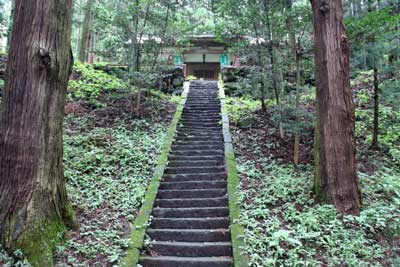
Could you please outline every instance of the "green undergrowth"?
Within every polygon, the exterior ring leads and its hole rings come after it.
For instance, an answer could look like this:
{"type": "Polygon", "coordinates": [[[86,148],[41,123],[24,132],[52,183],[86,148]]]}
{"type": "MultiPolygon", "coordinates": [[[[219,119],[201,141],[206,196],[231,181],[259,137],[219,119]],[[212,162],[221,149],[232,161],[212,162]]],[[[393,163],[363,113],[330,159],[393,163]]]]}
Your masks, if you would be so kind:
{"type": "MultiPolygon", "coordinates": [[[[180,97],[172,97],[154,90],[146,90],[146,94],[142,98],[142,116],[138,117],[132,110],[132,98],[135,92],[129,92],[121,79],[102,70],[96,70],[93,66],[77,62],[74,66],[74,71],[69,84],[64,131],[64,170],[67,187],[67,192],[79,224],[79,230],[68,232],[64,243],[57,243],[54,257],[55,267],[118,267],[128,246],[130,232],[137,213],[142,203],[167,130],[170,118],[180,97]]],[[[9,267],[31,267],[20,250],[9,255],[0,248],[0,266],[9,267]]]]}
{"type": "Polygon", "coordinates": [[[297,172],[290,166],[284,166],[262,159],[252,162],[239,158],[239,171],[242,177],[240,200],[242,207],[241,223],[245,226],[245,238],[247,246],[246,250],[250,257],[250,266],[355,266],[359,267],[368,266],[399,266],[400,258],[396,257],[391,242],[400,236],[400,212],[398,208],[400,204],[400,183],[398,179],[399,173],[381,172],[371,176],[360,174],[360,178],[363,194],[364,207],[359,217],[347,216],[343,217],[337,213],[333,206],[315,204],[311,195],[313,174],[309,166],[297,172]]]}
{"type": "Polygon", "coordinates": [[[165,131],[165,126],[157,123],[152,123],[145,120],[120,121],[111,128],[102,127],[89,128],[90,123],[94,118],[87,117],[83,119],[79,117],[69,116],[66,123],[72,127],[68,127],[65,136],[65,171],[68,193],[78,215],[80,223],[80,228],[78,232],[70,232],[67,244],[58,247],[57,260],[57,266],[72,266],[76,267],[99,266],[117,266],[128,244],[128,235],[138,209],[143,201],[147,186],[150,180],[153,167],[161,147],[165,131]]]}
{"type": "MultiPolygon", "coordinates": [[[[249,99],[229,98],[227,107],[231,121],[234,144],[240,178],[240,194],[241,214],[240,223],[245,227],[244,236],[246,243],[245,251],[249,256],[249,266],[254,267],[282,266],[293,267],[299,266],[360,267],[400,267],[400,183],[399,154],[400,143],[399,133],[400,119],[398,107],[391,105],[388,98],[382,97],[380,116],[380,151],[371,151],[369,147],[372,138],[373,110],[371,105],[372,97],[370,84],[367,89],[356,91],[356,133],[360,184],[362,193],[363,207],[360,216],[344,216],[338,213],[333,206],[315,203],[312,190],[314,170],[311,160],[295,169],[290,162],[293,145],[290,141],[278,143],[279,137],[267,134],[276,128],[270,116],[257,115],[260,111],[256,101],[249,99]],[[237,122],[248,117],[254,117],[258,122],[246,130],[239,128],[237,122]],[[283,159],[280,157],[289,157],[289,161],[283,159]],[[374,164],[374,168],[367,167],[374,164]]],[[[308,143],[303,146],[312,152],[312,142],[308,143]]],[[[273,113],[273,109],[269,106],[268,112],[273,113]]]]}
{"type": "Polygon", "coordinates": [[[238,98],[234,97],[227,97],[226,100],[226,106],[229,117],[231,122],[236,123],[242,119],[244,119],[252,116],[252,113],[260,108],[261,105],[260,105],[259,101],[256,101],[251,98],[247,97],[238,98]]]}
{"type": "Polygon", "coordinates": [[[78,60],[74,65],[72,78],[69,82],[67,96],[68,100],[88,100],[95,104],[98,97],[101,93],[106,93],[115,90],[121,90],[128,87],[125,82],[114,75],[110,75],[105,72],[100,70],[96,70],[93,65],[80,63],[78,60]]]}

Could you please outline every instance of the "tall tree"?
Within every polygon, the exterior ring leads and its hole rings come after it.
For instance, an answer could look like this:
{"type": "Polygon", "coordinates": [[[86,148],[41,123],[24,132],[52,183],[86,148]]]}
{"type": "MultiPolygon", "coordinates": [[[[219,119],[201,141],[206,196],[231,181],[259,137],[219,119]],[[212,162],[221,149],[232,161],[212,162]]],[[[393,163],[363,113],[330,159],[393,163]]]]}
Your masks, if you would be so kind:
{"type": "Polygon", "coordinates": [[[82,26],[81,36],[79,48],[79,60],[82,62],[86,62],[88,59],[88,49],[90,46],[92,35],[90,30],[91,26],[92,18],[93,14],[92,10],[95,0],[87,0],[85,8],[84,16],[84,20],[82,26]]]}
{"type": "Polygon", "coordinates": [[[334,204],[339,211],[346,213],[355,214],[360,213],[361,201],[356,169],[354,132],[355,124],[355,114],[350,85],[349,66],[349,47],[343,22],[342,0],[311,0],[312,7],[315,49],[315,59],[317,94],[317,117],[316,140],[316,166],[315,191],[320,200],[334,204]]]}
{"type": "Polygon", "coordinates": [[[16,0],[7,71],[7,77],[0,117],[0,237],[2,245],[10,251],[19,248],[23,250],[33,266],[44,267],[53,266],[53,251],[61,232],[76,225],[72,210],[67,197],[63,172],[63,123],[65,96],[72,63],[72,55],[70,42],[71,24],[71,10],[72,0],[38,0],[34,1],[16,0]]]}

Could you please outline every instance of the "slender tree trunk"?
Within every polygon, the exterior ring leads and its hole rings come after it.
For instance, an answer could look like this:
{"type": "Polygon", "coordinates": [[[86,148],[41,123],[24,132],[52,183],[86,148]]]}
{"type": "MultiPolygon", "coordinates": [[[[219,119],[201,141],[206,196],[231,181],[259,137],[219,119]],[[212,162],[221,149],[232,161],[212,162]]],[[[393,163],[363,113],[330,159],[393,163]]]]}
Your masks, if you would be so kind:
{"type": "Polygon", "coordinates": [[[153,72],[156,66],[160,52],[163,46],[163,44],[164,38],[168,28],[169,18],[171,6],[171,2],[168,2],[164,25],[162,33],[160,37],[161,37],[161,40],[159,46],[158,46],[156,54],[155,54],[151,70],[153,72]]]}
{"type": "Polygon", "coordinates": [[[90,45],[91,34],[90,27],[91,29],[92,14],[93,16],[92,11],[93,5],[95,0],[87,0],[87,2],[85,8],[85,12],[84,19],[82,27],[82,31],[81,36],[79,50],[79,60],[82,62],[87,62],[88,58],[88,48],[90,45]]]}
{"type": "Polygon", "coordinates": [[[148,2],[144,19],[141,32],[140,31],[138,42],[137,40],[136,57],[136,67],[138,72],[140,72],[140,61],[141,57],[142,41],[144,32],[149,18],[150,8],[150,2],[148,2]]]}
{"type": "MultiPolygon", "coordinates": [[[[268,0],[264,0],[263,2],[264,4],[265,20],[267,31],[267,38],[269,43],[268,46],[268,51],[270,58],[271,70],[272,78],[272,82],[275,95],[275,98],[277,106],[281,109],[280,98],[280,88],[277,75],[276,64],[273,42],[274,41],[273,36],[271,23],[269,13],[270,4],[269,4],[268,0]]],[[[280,111],[280,117],[279,128],[280,136],[283,140],[285,134],[281,120],[282,120],[282,111],[280,111]]]]}
{"type": "MultiPolygon", "coordinates": [[[[296,49],[296,101],[295,99],[296,105],[296,123],[298,128],[300,121],[299,111],[300,109],[300,91],[302,79],[301,74],[301,60],[299,52],[297,50],[299,49],[296,49]]],[[[297,166],[299,162],[300,139],[300,134],[298,129],[295,134],[294,151],[294,155],[293,162],[294,160],[294,165],[297,166]]]]}
{"type": "Polygon", "coordinates": [[[378,141],[379,129],[379,86],[378,69],[374,67],[374,75],[373,73],[374,79],[374,116],[373,133],[373,137],[371,145],[371,149],[378,149],[379,145],[378,141]]]}
{"type": "Polygon", "coordinates": [[[314,189],[318,199],[324,202],[331,203],[341,212],[353,214],[358,214],[361,206],[360,193],[356,171],[354,127],[355,129],[355,114],[350,85],[349,68],[349,47],[343,22],[342,0],[311,0],[312,7],[315,44],[315,56],[317,96],[316,163],[316,173],[314,189]]]}
{"type": "Polygon", "coordinates": [[[5,248],[11,251],[17,248],[22,249],[34,267],[42,267],[53,266],[53,253],[61,232],[65,231],[67,226],[76,226],[74,216],[67,197],[63,172],[63,127],[64,107],[67,85],[72,65],[72,55],[70,42],[71,28],[71,10],[72,0],[42,0],[32,1],[16,0],[14,19],[7,70],[7,78],[0,117],[0,239],[5,248]]]}
{"type": "MultiPolygon", "coordinates": [[[[260,49],[261,45],[260,42],[259,38],[260,40],[259,30],[258,32],[256,21],[253,20],[253,27],[255,32],[256,38],[257,47],[256,51],[257,57],[257,61],[260,66],[264,67],[264,64],[262,56],[260,49]]],[[[265,83],[263,79],[260,90],[260,99],[262,111],[264,113],[268,112],[267,111],[267,107],[265,103],[265,83]]]]}
{"type": "MultiPolygon", "coordinates": [[[[296,112],[296,124],[298,125],[300,121],[299,113],[300,103],[300,99],[301,75],[301,67],[300,50],[299,52],[300,46],[300,41],[296,44],[296,35],[293,26],[293,16],[289,15],[286,25],[287,25],[289,32],[289,41],[292,47],[292,50],[295,58],[296,66],[296,98],[295,102],[296,112]]],[[[297,129],[295,135],[293,155],[293,162],[296,168],[299,162],[300,139],[300,135],[297,129]]],[[[292,9],[292,0],[286,0],[286,2],[289,13],[292,9]]]]}
{"type": "MultiPolygon", "coordinates": [[[[142,40],[146,25],[149,17],[150,7],[150,2],[148,2],[144,19],[141,32],[140,32],[136,50],[136,67],[138,72],[140,72],[141,47],[142,41],[142,40]]],[[[138,89],[137,96],[136,110],[136,114],[139,118],[141,115],[141,102],[142,94],[141,81],[138,81],[137,84],[137,91],[138,89]]]]}

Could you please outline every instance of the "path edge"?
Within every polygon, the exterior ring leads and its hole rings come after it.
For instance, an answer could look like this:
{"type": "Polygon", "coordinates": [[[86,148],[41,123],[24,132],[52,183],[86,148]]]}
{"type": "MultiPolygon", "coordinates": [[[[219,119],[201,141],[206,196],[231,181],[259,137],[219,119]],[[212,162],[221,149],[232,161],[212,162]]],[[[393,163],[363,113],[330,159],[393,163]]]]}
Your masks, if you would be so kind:
{"type": "Polygon", "coordinates": [[[189,82],[185,82],[181,100],[177,107],[174,117],[170,125],[167,135],[164,140],[164,144],[152,177],[150,183],[146,192],[144,201],[137,216],[133,225],[128,248],[125,255],[122,260],[121,265],[123,267],[136,267],[139,261],[140,255],[140,251],[142,250],[145,237],[145,233],[148,226],[160,183],[165,169],[168,162],[168,157],[179,122],[181,118],[184,106],[186,102],[189,90],[190,84],[189,82]]]}
{"type": "Polygon", "coordinates": [[[244,227],[239,223],[240,215],[240,208],[238,190],[239,192],[239,175],[238,175],[236,163],[231,134],[230,135],[229,118],[226,106],[225,92],[223,82],[218,82],[219,94],[219,98],[221,102],[222,127],[223,131],[226,168],[227,174],[228,190],[230,222],[231,238],[233,254],[234,267],[248,267],[248,258],[244,253],[245,242],[244,239],[244,227]]]}

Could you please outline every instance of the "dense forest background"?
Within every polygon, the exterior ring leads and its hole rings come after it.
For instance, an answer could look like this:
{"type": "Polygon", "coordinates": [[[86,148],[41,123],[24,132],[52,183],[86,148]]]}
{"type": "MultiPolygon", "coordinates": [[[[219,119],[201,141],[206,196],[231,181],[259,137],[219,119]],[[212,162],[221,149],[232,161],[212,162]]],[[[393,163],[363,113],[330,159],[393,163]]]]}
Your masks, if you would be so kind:
{"type": "MultiPolygon", "coordinates": [[[[350,81],[355,110],[355,139],[358,179],[362,205],[357,214],[344,214],[321,200],[322,196],[316,187],[314,162],[315,128],[317,121],[315,62],[312,10],[308,0],[212,0],[208,1],[162,0],[77,0],[73,2],[72,16],[71,47],[75,61],[68,85],[65,110],[64,133],[64,169],[68,195],[80,227],[53,238],[66,241],[50,247],[53,266],[119,266],[127,248],[130,229],[142,202],[166,132],[180,97],[182,81],[168,55],[172,53],[179,54],[188,47],[193,36],[211,35],[228,44],[230,53],[237,54],[242,67],[222,70],[221,82],[228,96],[228,108],[241,182],[240,189],[241,221],[245,229],[246,249],[250,266],[400,266],[400,2],[396,0],[342,0],[347,38],[350,48],[350,81]]],[[[14,1],[0,0],[0,103],[6,79],[5,72],[11,32],[14,1]]],[[[0,266],[32,266],[21,249],[11,253],[0,249],[0,266]]]]}

